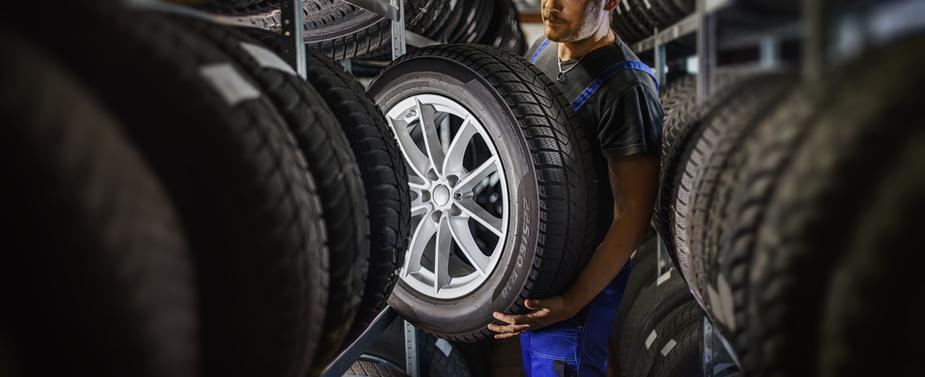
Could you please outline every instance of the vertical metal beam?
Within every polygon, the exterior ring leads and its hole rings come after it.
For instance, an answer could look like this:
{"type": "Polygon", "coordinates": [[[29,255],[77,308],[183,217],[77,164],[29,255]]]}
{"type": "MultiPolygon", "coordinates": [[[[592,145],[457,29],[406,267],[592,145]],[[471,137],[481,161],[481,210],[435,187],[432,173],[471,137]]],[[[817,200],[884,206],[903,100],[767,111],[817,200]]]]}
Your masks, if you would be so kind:
{"type": "Polygon", "coordinates": [[[780,46],[778,40],[773,37],[763,37],[760,42],[760,65],[763,67],[774,67],[778,65],[780,61],[780,46]]]}
{"type": "Polygon", "coordinates": [[[401,0],[390,0],[390,5],[398,10],[398,19],[391,22],[392,56],[394,61],[406,53],[405,32],[405,21],[404,2],[401,0]]]}
{"type": "Polygon", "coordinates": [[[702,359],[703,377],[712,377],[714,373],[713,367],[714,361],[713,338],[713,328],[712,324],[705,314],[702,320],[702,359]]]}
{"type": "Polygon", "coordinates": [[[281,11],[280,15],[281,19],[282,35],[282,57],[293,66],[294,70],[305,80],[307,77],[307,62],[304,38],[304,15],[302,11],[302,0],[287,0],[280,3],[281,11]]]}
{"type": "Polygon", "coordinates": [[[803,29],[804,36],[803,41],[803,75],[806,80],[811,81],[816,81],[820,79],[826,63],[826,57],[828,50],[830,35],[830,27],[829,23],[831,15],[827,11],[829,0],[805,0],[801,2],[802,9],[803,29]]]}
{"type": "Polygon", "coordinates": [[[697,86],[698,102],[703,103],[712,94],[713,76],[716,64],[716,23],[715,16],[706,10],[706,0],[698,0],[697,5],[697,11],[700,18],[700,25],[697,36],[698,40],[697,46],[698,58],[698,67],[697,86]]]}
{"type": "Polygon", "coordinates": [[[662,43],[661,38],[658,33],[656,33],[654,49],[654,53],[655,57],[654,61],[656,66],[656,76],[660,86],[664,87],[667,81],[666,77],[667,73],[666,48],[664,44],[662,43]]]}
{"type": "Polygon", "coordinates": [[[417,344],[418,340],[417,334],[417,330],[414,325],[407,321],[404,321],[404,328],[406,364],[406,372],[409,377],[420,377],[419,364],[419,348],[417,344]]]}

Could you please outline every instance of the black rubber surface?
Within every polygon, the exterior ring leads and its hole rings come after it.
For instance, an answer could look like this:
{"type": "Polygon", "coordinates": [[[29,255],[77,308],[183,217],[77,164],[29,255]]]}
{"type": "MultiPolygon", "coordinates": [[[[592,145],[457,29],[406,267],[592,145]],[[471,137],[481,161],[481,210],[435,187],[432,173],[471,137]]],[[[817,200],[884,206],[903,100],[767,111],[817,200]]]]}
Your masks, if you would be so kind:
{"type": "Polygon", "coordinates": [[[0,315],[3,331],[3,374],[14,376],[64,375],[74,373],[99,376],[198,377],[200,353],[195,281],[190,252],[178,218],[163,187],[136,150],[132,148],[111,115],[99,103],[92,93],[46,52],[20,34],[4,30],[0,32],[0,122],[0,162],[7,179],[0,189],[0,193],[6,200],[0,216],[4,261],[0,266],[0,293],[4,298],[4,311],[0,315]]]}
{"type": "MultiPolygon", "coordinates": [[[[398,279],[398,272],[403,261],[410,231],[410,198],[407,180],[408,174],[394,136],[382,113],[358,82],[329,58],[314,50],[309,50],[308,80],[330,107],[338,121],[357,160],[366,193],[366,202],[369,209],[370,246],[367,277],[361,302],[358,307],[354,322],[344,342],[348,343],[360,335],[387,304],[387,300],[398,279]]],[[[279,42],[275,33],[253,28],[240,29],[272,48],[278,49],[279,42]]]]}
{"type": "MultiPolygon", "coordinates": [[[[826,301],[821,322],[822,334],[818,375],[826,377],[840,376],[889,375],[913,375],[924,366],[914,346],[925,334],[925,330],[915,308],[921,300],[916,264],[908,262],[915,259],[914,255],[925,219],[925,181],[920,173],[925,166],[925,139],[920,128],[912,135],[905,135],[900,151],[879,185],[858,225],[859,233],[853,240],[852,246],[835,267],[826,295],[826,301]]],[[[897,113],[897,121],[921,123],[920,111],[909,113],[897,113]]]]}
{"type": "Polygon", "coordinates": [[[341,126],[322,96],[273,52],[245,34],[229,27],[187,18],[183,22],[236,60],[260,86],[285,120],[308,163],[308,171],[316,182],[321,200],[329,251],[329,286],[323,334],[313,361],[318,373],[333,359],[351,327],[363,293],[369,257],[369,225],[365,191],[355,157],[341,126]]]}
{"type": "Polygon", "coordinates": [[[730,192],[734,189],[738,167],[742,159],[741,146],[745,139],[753,137],[751,132],[760,121],[767,116],[793,87],[795,81],[792,76],[781,73],[760,74],[744,83],[751,87],[729,101],[706,121],[705,129],[694,146],[685,168],[685,174],[690,177],[689,184],[679,189],[679,202],[682,196],[680,190],[690,189],[686,208],[679,204],[676,225],[679,234],[688,235],[690,251],[690,285],[701,294],[705,310],[712,316],[716,326],[731,340],[739,336],[729,325],[731,316],[740,331],[746,318],[734,316],[745,304],[747,281],[745,271],[736,271],[748,267],[743,260],[731,259],[731,254],[720,248],[719,242],[726,234],[724,212],[729,210],[730,192]],[[724,291],[729,287],[732,297],[720,295],[719,291],[724,291]],[[716,298],[726,298],[726,301],[714,302],[716,298]]]}
{"type": "MultiPolygon", "coordinates": [[[[803,143],[780,152],[793,156],[792,163],[782,174],[769,200],[765,219],[759,230],[750,276],[749,331],[754,357],[746,364],[755,376],[792,376],[812,374],[817,366],[820,349],[818,340],[806,337],[821,326],[822,303],[826,295],[825,288],[831,278],[833,261],[841,259],[850,239],[846,235],[857,234],[864,205],[844,205],[855,199],[872,197],[886,170],[881,167],[897,159],[897,144],[911,135],[920,134],[916,89],[925,78],[918,68],[925,60],[922,48],[925,38],[915,37],[867,53],[852,63],[833,71],[827,79],[830,104],[815,107],[818,115],[811,123],[803,143]],[[870,70],[871,63],[879,69],[870,70]]],[[[776,128],[783,129],[785,124],[775,123],[776,128]]]]}
{"type": "Polygon", "coordinates": [[[622,334],[619,338],[618,357],[621,375],[632,376],[640,375],[644,376],[648,374],[653,362],[654,354],[647,352],[653,348],[647,349],[646,343],[656,325],[682,304],[693,300],[682,277],[676,271],[670,270],[670,276],[663,280],[661,284],[654,282],[643,289],[634,303],[622,330],[622,334]]]}
{"type": "Polygon", "coordinates": [[[360,376],[381,377],[407,377],[407,374],[377,360],[372,360],[362,359],[355,362],[344,376],[345,377],[356,377],[360,376]]]}
{"type": "Polygon", "coordinates": [[[410,198],[407,180],[408,174],[393,134],[382,113],[358,82],[350,76],[336,63],[314,51],[310,51],[309,80],[331,107],[343,130],[357,159],[366,191],[367,204],[370,209],[370,247],[367,280],[355,321],[347,337],[348,341],[356,338],[385,306],[398,278],[398,272],[403,261],[410,231],[410,198]]]}
{"type": "Polygon", "coordinates": [[[295,140],[272,105],[232,60],[188,29],[159,15],[126,10],[117,4],[103,1],[61,5],[60,17],[49,17],[24,26],[33,28],[90,84],[125,126],[126,133],[150,163],[176,205],[194,254],[203,327],[205,374],[228,376],[304,376],[321,331],[327,288],[327,249],[319,199],[295,140]],[[54,22],[54,27],[43,27],[42,22],[54,22]]]}

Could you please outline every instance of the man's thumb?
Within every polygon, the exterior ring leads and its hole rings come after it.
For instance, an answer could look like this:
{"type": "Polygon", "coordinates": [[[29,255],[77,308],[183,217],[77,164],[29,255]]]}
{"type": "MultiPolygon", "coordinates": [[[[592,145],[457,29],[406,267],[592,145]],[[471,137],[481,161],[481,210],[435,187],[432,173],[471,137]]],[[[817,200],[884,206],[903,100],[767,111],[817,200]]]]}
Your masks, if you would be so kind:
{"type": "Polygon", "coordinates": [[[541,300],[531,299],[526,299],[525,302],[525,306],[529,309],[535,310],[540,309],[541,309],[541,300]]]}

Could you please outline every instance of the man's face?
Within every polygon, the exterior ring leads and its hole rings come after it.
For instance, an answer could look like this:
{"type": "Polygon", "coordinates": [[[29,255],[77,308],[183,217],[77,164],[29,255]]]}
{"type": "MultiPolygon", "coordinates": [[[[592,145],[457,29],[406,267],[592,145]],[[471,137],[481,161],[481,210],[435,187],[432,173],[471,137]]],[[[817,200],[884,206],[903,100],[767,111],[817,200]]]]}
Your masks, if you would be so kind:
{"type": "Polygon", "coordinates": [[[552,41],[562,43],[579,41],[591,37],[600,26],[602,22],[609,23],[609,12],[604,10],[606,0],[542,0],[542,17],[544,25],[544,31],[546,38],[552,41]]]}

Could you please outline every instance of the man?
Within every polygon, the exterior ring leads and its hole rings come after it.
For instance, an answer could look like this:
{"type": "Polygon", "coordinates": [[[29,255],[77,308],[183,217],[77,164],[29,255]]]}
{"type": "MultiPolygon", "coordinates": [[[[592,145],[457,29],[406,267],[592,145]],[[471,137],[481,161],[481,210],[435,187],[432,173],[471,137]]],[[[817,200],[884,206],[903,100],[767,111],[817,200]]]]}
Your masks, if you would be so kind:
{"type": "MultiPolygon", "coordinates": [[[[662,122],[662,111],[658,101],[658,85],[653,74],[610,29],[611,14],[618,5],[620,0],[542,0],[542,13],[545,38],[535,43],[527,57],[557,83],[571,103],[577,119],[596,132],[600,150],[607,162],[614,204],[612,224],[590,261],[570,288],[561,296],[526,300],[525,306],[534,311],[524,315],[493,313],[505,325],[489,325],[498,340],[519,335],[526,377],[565,376],[604,376],[607,372],[607,344],[613,317],[618,308],[629,270],[628,258],[646,236],[656,195],[658,176],[658,159],[662,122]]],[[[611,376],[617,369],[611,364],[611,376]]]]}

